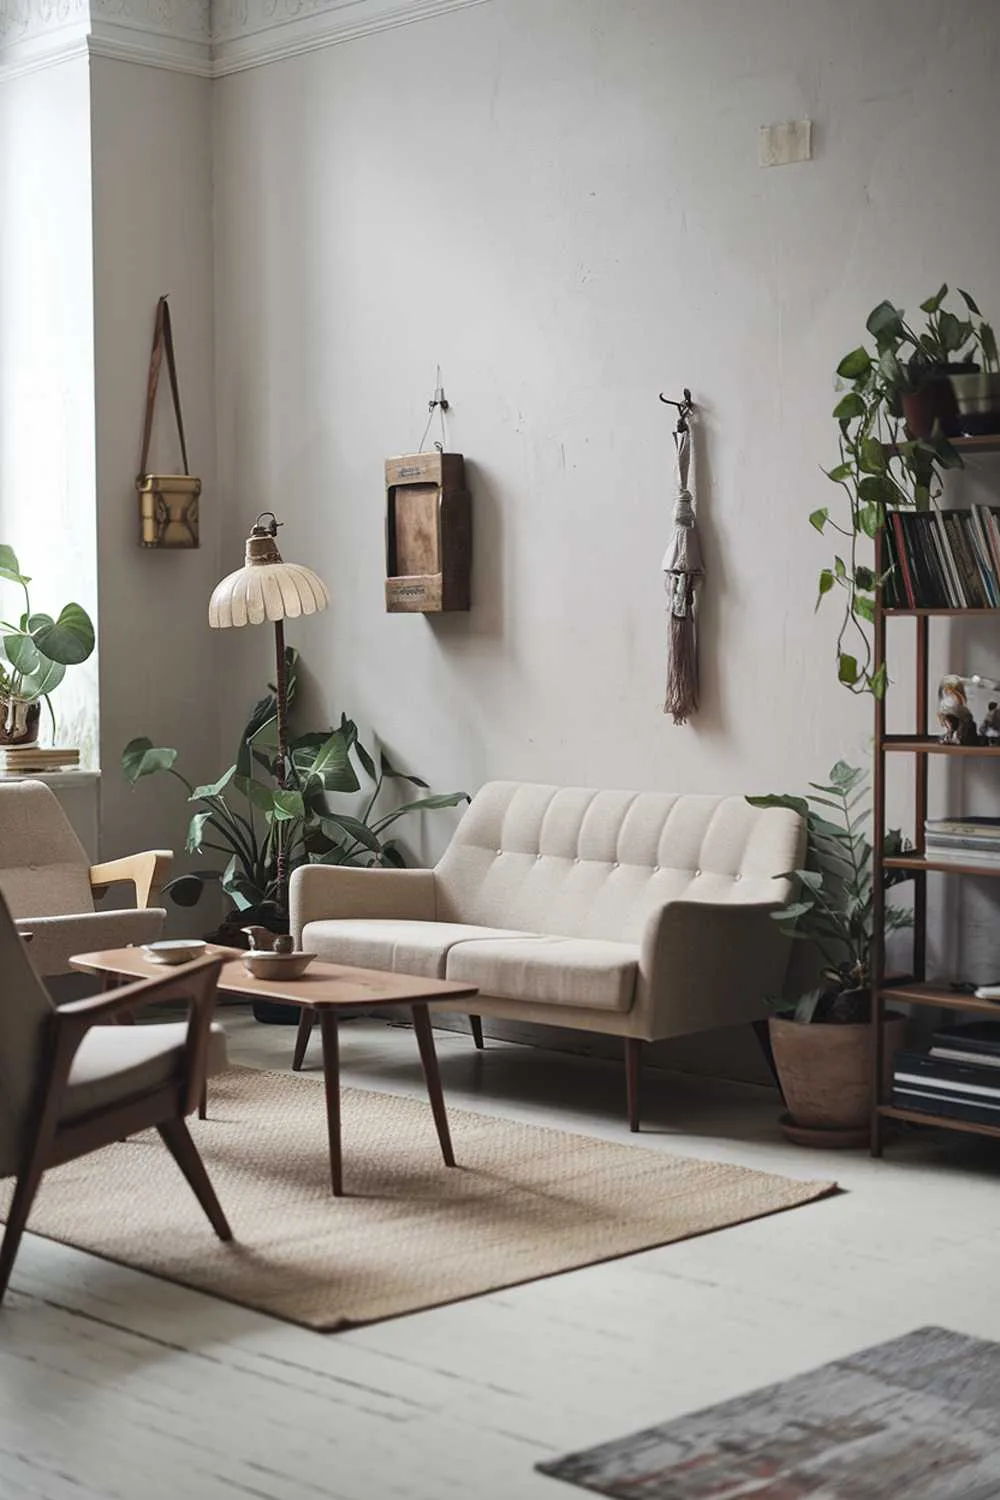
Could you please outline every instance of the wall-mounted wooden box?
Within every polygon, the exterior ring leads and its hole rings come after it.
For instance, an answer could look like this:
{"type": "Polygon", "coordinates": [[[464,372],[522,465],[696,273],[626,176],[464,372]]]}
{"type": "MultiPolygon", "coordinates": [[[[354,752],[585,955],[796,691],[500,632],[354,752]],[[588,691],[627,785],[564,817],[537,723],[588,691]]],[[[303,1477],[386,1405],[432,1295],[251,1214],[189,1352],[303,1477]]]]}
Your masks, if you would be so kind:
{"type": "Polygon", "coordinates": [[[465,486],[464,461],[462,454],[432,452],[393,458],[386,461],[386,611],[431,613],[470,609],[471,539],[471,502],[465,486]]]}

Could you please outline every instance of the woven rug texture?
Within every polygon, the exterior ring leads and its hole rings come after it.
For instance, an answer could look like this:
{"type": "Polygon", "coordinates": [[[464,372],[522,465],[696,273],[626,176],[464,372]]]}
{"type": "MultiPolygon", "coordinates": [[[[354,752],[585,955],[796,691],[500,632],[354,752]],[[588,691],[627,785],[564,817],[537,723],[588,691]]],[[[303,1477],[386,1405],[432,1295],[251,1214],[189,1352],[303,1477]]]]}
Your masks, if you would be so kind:
{"type": "MultiPolygon", "coordinates": [[[[154,1131],[47,1172],[30,1217],[29,1231],[316,1330],[329,1331],[425,1309],[716,1230],[814,1201],[836,1190],[831,1182],[805,1181],[452,1109],[448,1110],[458,1167],[450,1170],[442,1162],[429,1106],[422,1099],[346,1088],[341,1092],[345,1197],[331,1197],[324,1092],[321,1079],[235,1067],[211,1082],[208,1121],[191,1120],[190,1128],[236,1238],[230,1245],[217,1241],[194,1196],[154,1131]]],[[[0,1216],[5,1215],[13,1185],[0,1184],[0,1216]]]]}

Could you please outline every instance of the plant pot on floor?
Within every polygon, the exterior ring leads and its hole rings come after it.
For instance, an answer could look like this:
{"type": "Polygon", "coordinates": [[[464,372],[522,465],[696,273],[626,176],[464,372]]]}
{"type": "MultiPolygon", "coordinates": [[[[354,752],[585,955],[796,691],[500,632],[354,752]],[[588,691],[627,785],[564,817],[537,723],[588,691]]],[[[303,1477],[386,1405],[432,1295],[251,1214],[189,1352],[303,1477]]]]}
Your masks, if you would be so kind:
{"type": "Polygon", "coordinates": [[[900,396],[903,414],[910,437],[928,439],[941,434],[950,437],[958,435],[961,431],[958,407],[951,377],[975,374],[975,365],[970,362],[936,366],[926,372],[915,390],[902,392],[900,396]]]}
{"type": "Polygon", "coordinates": [[[19,699],[0,698],[0,746],[11,747],[24,747],[37,745],[40,724],[41,708],[40,701],[25,702],[19,699]]]}
{"type": "Polygon", "coordinates": [[[1000,434],[1000,374],[980,371],[973,373],[951,375],[951,382],[958,409],[960,429],[964,434],[972,436],[979,435],[1000,434]]]}
{"type": "MultiPolygon", "coordinates": [[[[773,1054],[788,1112],[780,1124],[786,1136],[800,1144],[835,1146],[865,1146],[870,1140],[872,1023],[805,1023],[773,1016],[769,1023],[773,1054]]],[[[883,1092],[890,1088],[894,1055],[903,1043],[907,1017],[891,1013],[884,1022],[883,1092]]]]}

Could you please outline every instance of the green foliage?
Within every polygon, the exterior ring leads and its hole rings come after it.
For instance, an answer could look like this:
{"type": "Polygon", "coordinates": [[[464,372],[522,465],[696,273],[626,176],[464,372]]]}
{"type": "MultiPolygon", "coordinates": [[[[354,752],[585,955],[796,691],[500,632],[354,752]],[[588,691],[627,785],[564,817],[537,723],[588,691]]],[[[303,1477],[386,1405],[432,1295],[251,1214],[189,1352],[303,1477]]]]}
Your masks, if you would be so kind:
{"type": "MultiPolygon", "coordinates": [[[[342,715],[339,727],[291,738],[282,788],[279,784],[276,696],[273,686],[254,708],[240,739],[235,763],[214,783],[194,787],[176,768],[177,751],[139,737],[122,751],[122,769],[131,786],[146,776],[166,773],[181,782],[193,807],[185,846],[188,853],[209,852],[226,859],[221,868],[200,869],[177,877],[164,887],[178,906],[195,906],[207,884],[219,882],[239,913],[278,926],[287,920],[277,879],[278,853],[284,851],[287,873],[302,864],[403,866],[404,859],[397,845],[385,835],[408,813],[452,807],[469,800],[466,793],[427,795],[390,808],[380,807],[388,783],[406,783],[424,792],[428,783],[398,770],[382,749],[377,761],[360,740],[355,722],[342,715]],[[343,809],[330,798],[364,791],[364,805],[359,817],[343,809]]],[[[295,696],[297,652],[285,651],[290,702],[295,696]]]]}
{"type": "Polygon", "coordinates": [[[0,696],[28,703],[44,698],[55,726],[50,695],[63,679],[66,667],[82,663],[92,654],[95,644],[94,627],[87,612],[77,603],[66,604],[57,617],[32,611],[28,586],[32,580],[23,574],[16,554],[9,545],[0,544],[0,580],[17,585],[24,593],[24,609],[16,623],[0,619],[0,696]]]}
{"type": "MultiPolygon", "coordinates": [[[[794,883],[793,902],[773,916],[788,936],[812,943],[821,956],[823,986],[802,996],[794,1009],[797,1021],[852,1022],[870,1020],[871,959],[874,936],[873,880],[873,850],[868,834],[871,820],[865,771],[838,761],[830,771],[828,784],[811,783],[808,796],[773,795],[746,799],[756,807],[789,807],[805,818],[807,830],[806,868],[786,873],[794,883]]],[[[912,927],[912,911],[886,903],[884,913],[886,932],[912,927]]],[[[888,830],[885,837],[884,855],[898,855],[910,847],[898,830],[888,830]]],[[[885,870],[884,889],[909,879],[905,871],[885,870]]]]}
{"type": "Polygon", "coordinates": [[[861,345],[842,356],[836,376],[850,387],[832,409],[838,427],[839,461],[826,475],[847,497],[847,513],[842,524],[825,508],[810,513],[809,524],[823,533],[828,526],[847,539],[846,557],[820,573],[819,600],[836,586],[843,590],[843,608],[836,646],[838,680],[852,691],[883,696],[886,675],[874,662],[871,631],[877,590],[882,581],[862,559],[894,508],[928,510],[941,495],[943,471],[963,467],[961,455],[945,436],[910,440],[903,424],[901,397],[956,360],[966,358],[977,348],[988,371],[997,368],[997,339],[970,294],[959,289],[966,315],[962,317],[943,306],[950,290],[946,284],[920,305],[927,324],[919,331],[910,326],[903,311],[887,301],[878,304],[865,321],[875,349],[861,345]]]}

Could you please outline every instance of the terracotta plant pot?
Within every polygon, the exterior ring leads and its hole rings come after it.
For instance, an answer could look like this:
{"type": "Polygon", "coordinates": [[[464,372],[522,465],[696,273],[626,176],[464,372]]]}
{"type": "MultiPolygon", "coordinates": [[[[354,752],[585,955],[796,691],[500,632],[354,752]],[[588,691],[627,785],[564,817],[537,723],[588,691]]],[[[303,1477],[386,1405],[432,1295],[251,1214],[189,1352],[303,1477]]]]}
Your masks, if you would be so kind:
{"type": "MultiPolygon", "coordinates": [[[[818,1131],[859,1132],[866,1138],[870,1124],[871,1098],[871,1049],[873,1032],[871,1024],[802,1023],[772,1016],[769,1025],[774,1058],[792,1125],[818,1131]]],[[[885,1021],[884,1042],[883,1089],[889,1091],[894,1055],[903,1043],[907,1017],[891,1014],[885,1021]]]]}
{"type": "Polygon", "coordinates": [[[968,435],[983,435],[1000,433],[1000,375],[980,372],[950,376],[958,408],[961,431],[968,435]]]}
{"type": "Polygon", "coordinates": [[[900,393],[901,404],[908,431],[912,438],[930,438],[941,433],[948,437],[958,435],[961,430],[957,403],[950,376],[975,373],[975,366],[968,363],[957,363],[928,370],[916,390],[900,393]]]}
{"type": "Polygon", "coordinates": [[[37,743],[40,725],[41,705],[39,701],[26,703],[19,699],[9,699],[0,697],[0,746],[31,746],[37,743]]]}

